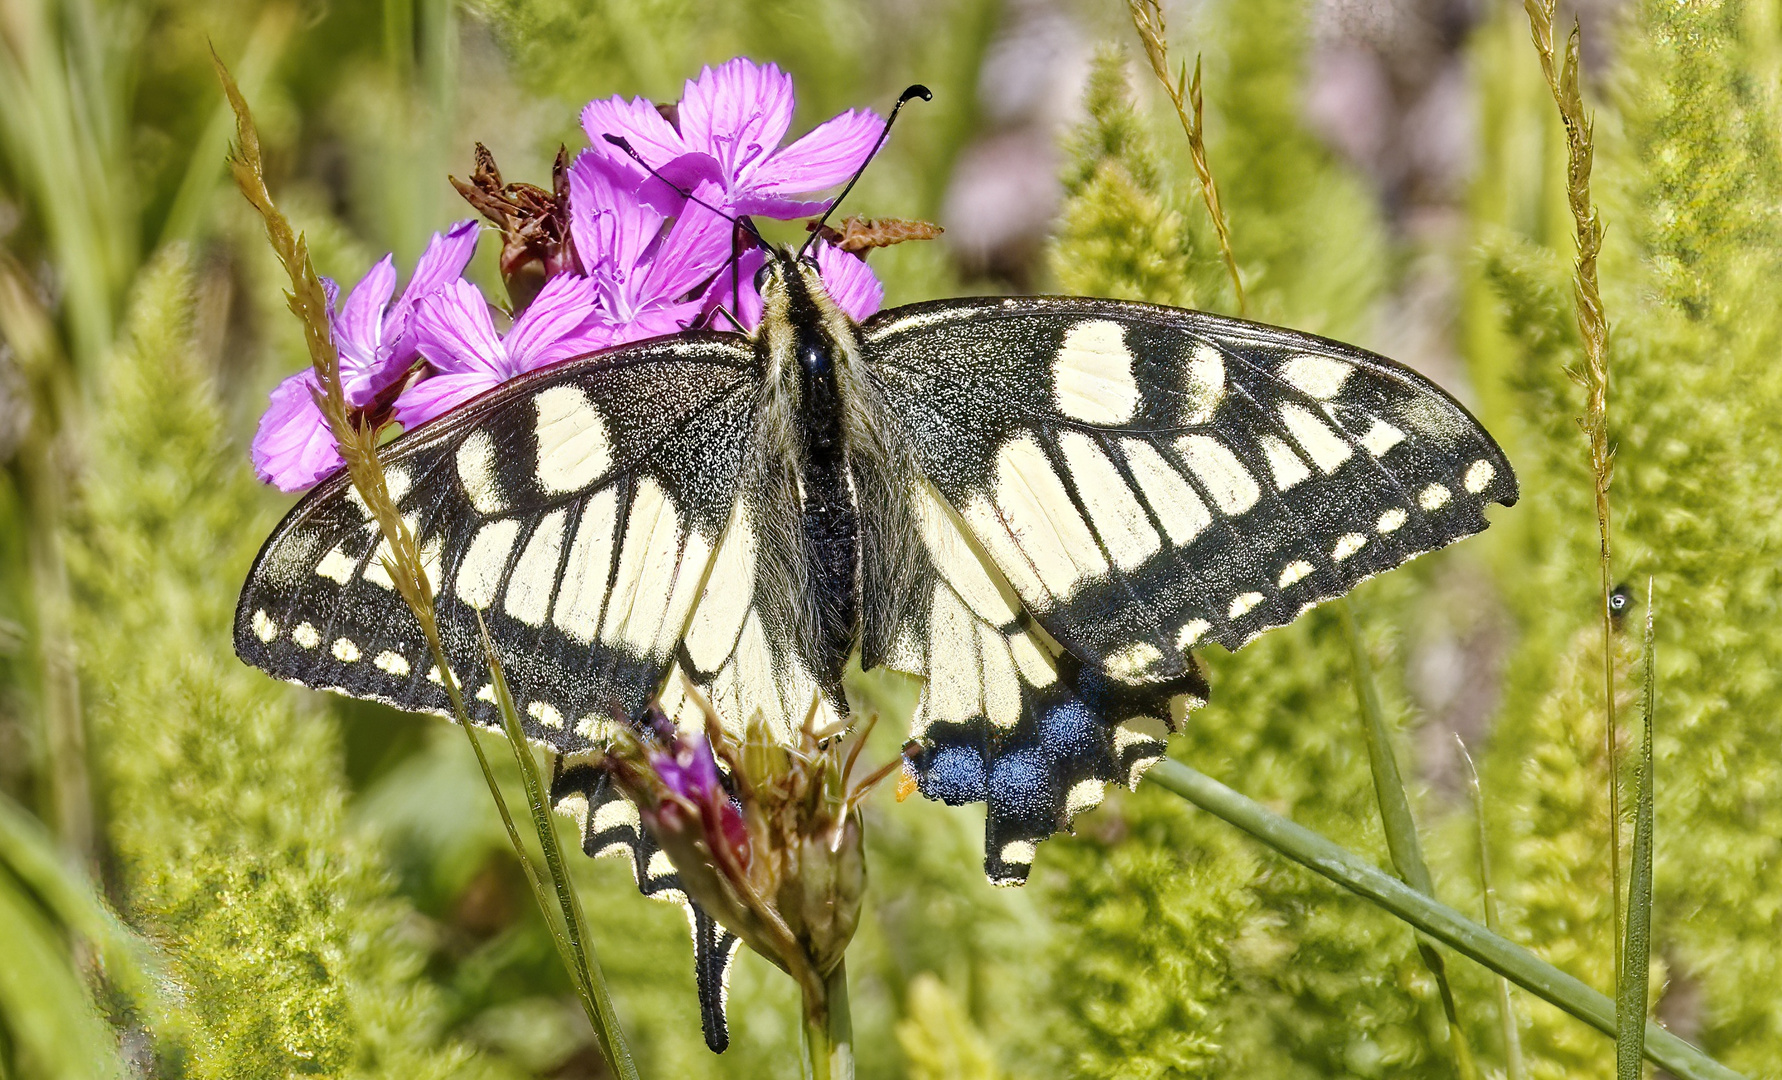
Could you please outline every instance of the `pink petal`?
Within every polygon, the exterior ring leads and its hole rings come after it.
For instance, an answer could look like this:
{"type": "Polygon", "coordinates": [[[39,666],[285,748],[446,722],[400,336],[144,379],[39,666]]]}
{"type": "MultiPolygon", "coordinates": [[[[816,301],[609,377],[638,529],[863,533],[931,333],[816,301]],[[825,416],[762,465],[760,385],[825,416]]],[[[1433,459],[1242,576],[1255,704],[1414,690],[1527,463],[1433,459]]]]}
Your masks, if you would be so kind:
{"type": "Polygon", "coordinates": [[[644,310],[631,320],[608,328],[607,346],[614,346],[680,332],[693,323],[700,315],[702,302],[695,300],[676,304],[664,304],[644,310]]]}
{"type": "Polygon", "coordinates": [[[476,371],[456,374],[434,375],[420,380],[405,390],[395,403],[396,417],[406,430],[410,430],[439,416],[483,393],[502,384],[505,380],[492,372],[476,371]]]}
{"type": "Polygon", "coordinates": [[[723,209],[727,200],[725,177],[720,163],[707,153],[691,152],[672,159],[657,170],[658,176],[643,180],[636,188],[637,199],[669,217],[679,214],[687,199],[680,192],[694,190],[709,184],[716,193],[705,201],[723,209]]]}
{"type": "Polygon", "coordinates": [[[755,216],[786,220],[819,216],[829,208],[828,200],[805,201],[777,196],[760,196],[743,189],[731,198],[728,208],[740,216],[755,216]]]}
{"type": "Polygon", "coordinates": [[[479,238],[478,223],[474,218],[455,223],[447,231],[434,233],[427,247],[417,262],[415,270],[396,307],[412,307],[419,299],[460,277],[474,254],[479,238]]]}
{"type": "Polygon", "coordinates": [[[419,300],[460,277],[474,253],[478,239],[478,222],[468,219],[455,224],[443,233],[436,232],[418,261],[409,283],[385,316],[383,338],[385,355],[380,362],[382,377],[376,380],[376,391],[381,391],[408,370],[415,358],[414,309],[419,300]]]}
{"type": "Polygon", "coordinates": [[[511,328],[504,341],[514,374],[530,371],[568,357],[591,351],[607,341],[605,333],[592,330],[599,297],[593,280],[562,273],[548,282],[511,328]]]}
{"type": "Polygon", "coordinates": [[[857,322],[863,321],[878,311],[882,304],[884,288],[863,259],[826,244],[818,244],[815,252],[820,274],[831,297],[844,312],[857,322]]]}
{"type": "Polygon", "coordinates": [[[733,275],[728,267],[714,278],[701,298],[701,310],[709,316],[707,323],[714,328],[733,329],[730,320],[715,312],[721,307],[735,317],[747,331],[752,332],[759,324],[762,312],[762,299],[754,284],[757,273],[766,261],[767,255],[759,247],[742,252],[733,275]]]}
{"type": "Polygon", "coordinates": [[[382,374],[379,363],[383,349],[384,312],[394,290],[396,274],[392,255],[387,255],[370,269],[350,293],[333,320],[335,342],[340,354],[341,378],[348,403],[355,406],[364,404],[380,387],[374,385],[382,374]]]}
{"type": "MultiPolygon", "coordinates": [[[[688,200],[651,262],[638,299],[645,304],[680,299],[729,262],[733,249],[734,225],[730,220],[693,200],[688,200]]],[[[706,183],[694,190],[694,197],[712,206],[722,205],[723,192],[716,184],[706,183]]]]}
{"type": "Polygon", "coordinates": [[[652,166],[661,169],[672,159],[687,152],[688,147],[680,134],[661,115],[654,104],[641,97],[627,101],[615,95],[612,99],[590,101],[581,114],[582,125],[596,156],[617,160],[623,175],[640,179],[646,174],[621,151],[607,142],[603,136],[610,134],[625,138],[641,157],[652,166]]]}
{"type": "Polygon", "coordinates": [[[335,441],[312,395],[319,385],[313,370],[304,370],[282,381],[270,394],[270,406],[262,417],[249,449],[256,474],[261,480],[288,492],[306,489],[344,465],[335,441]]]}
{"type": "Polygon", "coordinates": [[[637,302],[637,292],[645,269],[639,265],[659,236],[665,215],[639,201],[631,185],[612,163],[591,153],[582,153],[572,164],[569,175],[571,227],[577,254],[587,274],[598,283],[614,317],[627,317],[637,302]]]}
{"type": "Polygon", "coordinates": [[[883,119],[869,110],[852,110],[835,117],[814,129],[790,145],[779,150],[748,173],[741,184],[754,196],[787,196],[823,190],[845,182],[867,161],[883,130],[883,119]]]}
{"type": "Polygon", "coordinates": [[[460,279],[421,299],[416,309],[414,328],[416,349],[424,357],[443,373],[481,372],[500,378],[507,378],[509,364],[505,349],[496,335],[485,300],[473,284],[460,279]]]}
{"type": "Polygon", "coordinates": [[[789,128],[794,106],[792,79],[773,64],[758,65],[740,56],[718,67],[703,69],[698,79],[687,83],[678,113],[681,133],[688,149],[708,153],[718,160],[733,192],[739,177],[768,157],[779,145],[789,128]]]}

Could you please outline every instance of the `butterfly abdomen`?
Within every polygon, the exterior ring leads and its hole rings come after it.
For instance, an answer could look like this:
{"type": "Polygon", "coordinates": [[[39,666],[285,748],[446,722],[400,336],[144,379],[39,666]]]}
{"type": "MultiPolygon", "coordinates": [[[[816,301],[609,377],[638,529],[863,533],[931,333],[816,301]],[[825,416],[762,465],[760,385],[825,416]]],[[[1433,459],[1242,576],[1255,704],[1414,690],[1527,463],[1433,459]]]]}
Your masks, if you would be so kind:
{"type": "Polygon", "coordinates": [[[796,353],[800,369],[801,400],[805,446],[801,470],[802,506],[802,537],[817,620],[818,670],[836,685],[855,642],[859,609],[860,518],[849,479],[849,465],[832,346],[814,334],[799,332],[796,353]]]}

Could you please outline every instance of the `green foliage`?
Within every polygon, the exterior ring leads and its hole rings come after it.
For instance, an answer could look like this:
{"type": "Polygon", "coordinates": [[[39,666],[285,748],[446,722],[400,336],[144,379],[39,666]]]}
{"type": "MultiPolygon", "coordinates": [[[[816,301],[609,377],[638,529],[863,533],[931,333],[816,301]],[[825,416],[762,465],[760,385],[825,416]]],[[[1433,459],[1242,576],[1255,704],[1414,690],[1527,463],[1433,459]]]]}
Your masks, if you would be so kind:
{"type": "Polygon", "coordinates": [[[79,629],[112,842],[121,864],[129,917],[169,947],[169,971],[180,996],[178,1023],[157,1030],[157,1057],[191,1077],[325,1073],[367,1076],[452,1076],[466,1062],[462,1048],[438,1040],[433,996],[414,979],[422,956],[402,937],[403,905],[393,897],[374,850],[343,830],[338,748],[331,726],[212,646],[230,633],[229,592],[265,520],[253,482],[222,430],[210,380],[192,360],[192,279],[178,251],[163,256],[138,285],[127,344],[111,363],[101,405],[109,422],[95,443],[85,506],[71,562],[86,618],[79,629]]]}
{"type": "MultiPolygon", "coordinates": [[[[1594,626],[1581,628],[1560,656],[1553,689],[1522,722],[1503,728],[1500,738],[1518,738],[1525,747],[1514,774],[1494,777],[1499,811],[1507,819],[1502,841],[1515,855],[1515,868],[1502,894],[1519,939],[1551,962],[1598,988],[1611,987],[1615,978],[1614,923],[1610,909],[1611,881],[1605,841],[1608,818],[1601,694],[1600,634],[1594,626]]],[[[1601,1038],[1544,1003],[1528,1002],[1529,1029],[1524,1040],[1532,1077],[1613,1077],[1614,1058],[1601,1038]]],[[[1623,638],[1617,656],[1618,674],[1629,675],[1636,650],[1623,638]]],[[[1632,695],[1623,692],[1619,704],[1632,705],[1632,695]]]]}
{"type": "MultiPolygon", "coordinates": [[[[1782,701],[1776,639],[1778,546],[1775,417],[1782,390],[1773,358],[1782,323],[1766,296],[1781,252],[1774,213],[1779,187],[1773,3],[1641,4],[1628,32],[1612,123],[1599,122],[1600,166],[1609,230],[1603,285],[1611,324],[1610,419],[1616,444],[1617,573],[1629,581],[1657,580],[1661,727],[1656,745],[1657,841],[1653,950],[1672,966],[1659,1011],[1698,1029],[1706,1047],[1733,1067],[1772,1077],[1782,1056],[1782,1028],[1766,1004],[1782,996],[1782,963],[1771,949],[1733,944],[1775,939],[1782,744],[1775,724],[1782,701]]],[[[1477,362],[1507,373],[1520,423],[1528,520],[1520,528],[1524,573],[1504,577],[1505,593],[1528,632],[1506,684],[1514,689],[1486,764],[1487,792],[1502,796],[1499,858],[1533,938],[1607,988],[1606,830],[1601,807],[1600,691],[1575,631],[1593,617],[1588,566],[1595,554],[1583,487],[1581,438],[1567,421],[1580,405],[1558,370],[1578,355],[1564,282],[1566,250],[1492,232],[1482,268],[1499,300],[1505,349],[1480,349],[1477,362]]],[[[1578,1044],[1536,1013],[1534,1068],[1546,1075],[1607,1074],[1613,1059],[1600,1043],[1578,1044]]],[[[1506,207],[1506,225],[1540,219],[1506,207]]]]}
{"type": "Polygon", "coordinates": [[[962,1002],[935,976],[925,973],[912,982],[908,992],[908,1017],[897,1024],[899,1041],[909,1061],[909,1077],[913,1080],[996,1080],[1001,1074],[983,1037],[972,1024],[962,1002]]]}
{"type": "MultiPolygon", "coordinates": [[[[471,141],[488,141],[511,178],[539,182],[559,141],[581,145],[574,108],[594,94],[672,96],[699,65],[742,53],[779,62],[799,80],[799,127],[925,81],[938,100],[912,109],[848,210],[936,218],[956,155],[986,130],[978,82],[993,32],[1020,13],[996,0],[875,5],[849,1],[402,0],[321,8],[138,0],[24,0],[0,48],[0,198],[8,255],[0,261],[0,371],[25,370],[34,425],[0,485],[0,787],[46,819],[85,760],[42,716],[58,655],[78,655],[81,694],[59,706],[87,726],[108,897],[163,954],[166,999],[131,990],[124,960],[91,964],[103,911],[67,874],[59,893],[0,855],[0,1077],[36,1077],[51,1045],[90,1075],[118,1075],[117,1032],[149,1042],[154,1076],[593,1075],[591,1042],[459,732],[362,704],[321,703],[240,668],[227,647],[234,590],[276,507],[246,476],[241,445],[272,381],[303,361],[258,225],[234,197],[211,196],[223,170],[204,134],[218,102],[206,41],[242,73],[263,127],[277,195],[309,233],[321,271],[349,279],[388,247],[409,261],[429,232],[462,214],[440,173],[465,171],[471,141]],[[64,537],[72,585],[72,640],[53,640],[52,606],[64,537]],[[171,230],[196,242],[143,268],[140,250],[171,230]],[[259,47],[266,76],[256,94],[242,65],[259,47]]],[[[1782,264],[1782,9],[1775,0],[1637,0],[1585,89],[1598,116],[1597,196],[1609,228],[1602,272],[1610,323],[1617,571],[1659,593],[1655,967],[1660,1014],[1754,1077],[1782,1077],[1782,718],[1781,313],[1771,295],[1782,264]]],[[[982,818],[917,799],[868,805],[872,900],[848,961],[862,1080],[1073,1076],[1449,1077],[1434,991],[1405,927],[1174,800],[1122,794],[1041,849],[1032,889],[991,891],[979,871],[982,818]]],[[[1355,600],[1413,794],[1439,896],[1465,911],[1477,900],[1471,825],[1458,801],[1416,790],[1433,757],[1404,685],[1421,627],[1447,619],[1502,623],[1509,653],[1480,762],[1506,933],[1607,991],[1611,978],[1606,799],[1594,631],[1596,541],[1577,388],[1562,145],[1520,11],[1501,4],[1467,43],[1479,114],[1460,343],[1472,382],[1459,390],[1511,453],[1526,495],[1481,538],[1365,587],[1355,600]]],[[[1175,56],[1205,52],[1208,146],[1256,317],[1363,342],[1400,266],[1371,194],[1302,124],[1311,3],[1222,0],[1173,25],[1175,56]]],[[[1176,120],[1118,48],[1100,52],[1068,150],[1047,275],[1067,291],[1232,309],[1176,120]]],[[[1317,613],[1242,650],[1208,657],[1213,693],[1172,753],[1387,866],[1344,644],[1334,619],[1317,613]]],[[[683,915],[641,898],[620,862],[570,860],[643,1075],[704,1078],[794,1075],[796,993],[780,971],[744,955],[731,982],[732,1050],[715,1058],[701,1045],[683,915]]],[[[1518,992],[1532,1075],[1608,1076],[1612,1044],[1518,992]]],[[[892,303],[959,292],[944,245],[875,252],[892,303]]],[[[1449,965],[1464,1022],[1488,1072],[1503,1065],[1491,980],[1458,960],[1449,965]]],[[[889,761],[902,734],[885,725],[869,756],[889,761]]]]}
{"type": "Polygon", "coordinates": [[[1210,164],[1219,186],[1230,225],[1234,252],[1252,299],[1250,317],[1350,339],[1367,330],[1366,316],[1386,277],[1387,255],[1374,201],[1354,172],[1340,165],[1300,120],[1310,6],[1295,0],[1246,0],[1220,4],[1210,13],[1218,49],[1207,65],[1206,89],[1210,164]]]}
{"type": "Polygon", "coordinates": [[[1185,811],[1173,797],[1148,787],[1119,801],[1047,862],[1048,913],[1068,931],[1057,939],[1052,977],[1062,1019],[1054,1038],[1072,1076],[1185,1077],[1226,1075],[1221,1055],[1235,989],[1233,943],[1254,923],[1256,900],[1248,888],[1257,874],[1254,858],[1232,836],[1209,835],[1208,822],[1185,811]],[[1147,957],[1135,970],[1131,957],[1147,957]]]}
{"type": "Polygon", "coordinates": [[[1059,289],[1065,293],[1139,300],[1190,307],[1210,279],[1207,252],[1196,250],[1195,240],[1174,203],[1177,193],[1165,188],[1150,134],[1133,104],[1127,80],[1127,58],[1124,50],[1108,49],[1097,56],[1086,92],[1087,119],[1070,142],[1071,160],[1065,176],[1066,201],[1050,254],[1050,269],[1059,289]]]}

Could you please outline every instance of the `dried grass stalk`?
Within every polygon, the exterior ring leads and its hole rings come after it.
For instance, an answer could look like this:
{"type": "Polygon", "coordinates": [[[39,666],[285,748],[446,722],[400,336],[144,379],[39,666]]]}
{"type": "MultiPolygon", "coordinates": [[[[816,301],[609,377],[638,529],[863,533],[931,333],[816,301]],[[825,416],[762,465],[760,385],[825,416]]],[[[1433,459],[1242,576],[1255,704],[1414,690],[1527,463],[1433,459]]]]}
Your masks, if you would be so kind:
{"type": "Polygon", "coordinates": [[[1621,963],[1620,799],[1618,785],[1618,745],[1611,595],[1613,589],[1610,491],[1614,454],[1608,438],[1607,403],[1609,376],[1607,358],[1608,324],[1599,288],[1597,269],[1604,229],[1589,192],[1593,157],[1593,122],[1586,112],[1580,90],[1580,27],[1575,20],[1562,54],[1556,53],[1554,38],[1555,0],[1524,0],[1535,48],[1565,130],[1567,153],[1567,200],[1573,219],[1577,251],[1573,287],[1576,316],[1584,353],[1582,368],[1567,368],[1567,374],[1586,391],[1585,409],[1578,421],[1587,438],[1598,526],[1606,756],[1609,791],[1613,904],[1616,922],[1616,974],[1619,983],[1621,963]]]}
{"type": "Polygon", "coordinates": [[[1129,11],[1154,73],[1170,98],[1189,142],[1192,159],[1205,204],[1212,222],[1223,261],[1234,290],[1238,314],[1246,314],[1247,302],[1240,274],[1235,261],[1226,219],[1204,147],[1201,59],[1198,53],[1191,81],[1184,63],[1175,76],[1171,76],[1165,20],[1159,0],[1128,0],[1129,11]]]}

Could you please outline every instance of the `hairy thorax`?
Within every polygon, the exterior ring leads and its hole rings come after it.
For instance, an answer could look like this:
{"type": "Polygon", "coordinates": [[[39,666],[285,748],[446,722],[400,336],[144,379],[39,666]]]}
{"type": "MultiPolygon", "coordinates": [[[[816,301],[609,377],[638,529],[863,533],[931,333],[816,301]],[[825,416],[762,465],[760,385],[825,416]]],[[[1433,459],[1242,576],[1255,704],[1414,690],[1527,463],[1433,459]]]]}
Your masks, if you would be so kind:
{"type": "Polygon", "coordinates": [[[756,348],[766,373],[755,459],[758,526],[763,562],[759,601],[782,614],[789,640],[840,706],[840,677],[857,647],[863,667],[876,666],[889,648],[889,632],[909,590],[897,591],[902,578],[914,572],[909,545],[916,542],[909,503],[915,472],[908,449],[884,421],[885,413],[865,365],[855,323],[806,278],[816,270],[788,261],[773,264],[763,283],[764,312],[756,348]]]}

